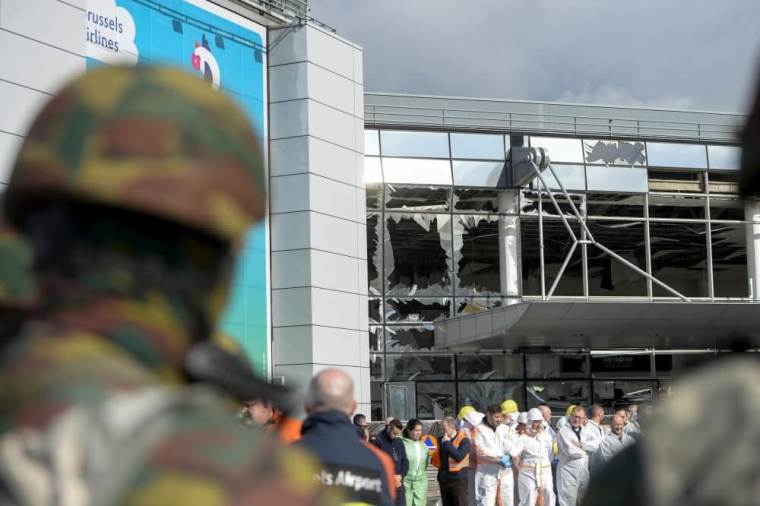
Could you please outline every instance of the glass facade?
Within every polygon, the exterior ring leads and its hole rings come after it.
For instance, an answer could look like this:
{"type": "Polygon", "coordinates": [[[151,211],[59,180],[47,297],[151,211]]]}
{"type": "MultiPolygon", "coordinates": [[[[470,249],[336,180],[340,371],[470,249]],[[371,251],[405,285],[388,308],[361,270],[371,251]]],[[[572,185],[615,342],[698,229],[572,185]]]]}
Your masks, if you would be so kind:
{"type": "MultiPolygon", "coordinates": [[[[542,174],[575,235],[582,240],[587,235],[564,197],[556,193],[561,180],[595,239],[635,265],[689,297],[708,301],[745,299],[749,297],[743,203],[736,196],[737,149],[727,146],[604,139],[508,136],[496,133],[434,132],[368,129],[366,164],[371,175],[366,181],[370,338],[373,416],[383,416],[383,397],[389,385],[405,385],[413,405],[410,415],[425,419],[454,414],[460,406],[470,402],[481,408],[510,396],[528,408],[544,401],[561,411],[571,402],[612,404],[655,398],[667,389],[668,382],[680,369],[681,355],[650,352],[626,355],[581,353],[519,353],[509,350],[454,354],[435,347],[434,322],[499,306],[505,301],[500,273],[499,234],[504,222],[518,222],[520,294],[523,299],[540,299],[549,292],[573,241],[538,177],[520,189],[506,189],[504,175],[511,139],[548,149],[554,171],[542,174]]],[[[674,299],[668,292],[588,243],[577,246],[553,294],[559,298],[642,300],[674,299]]]]}

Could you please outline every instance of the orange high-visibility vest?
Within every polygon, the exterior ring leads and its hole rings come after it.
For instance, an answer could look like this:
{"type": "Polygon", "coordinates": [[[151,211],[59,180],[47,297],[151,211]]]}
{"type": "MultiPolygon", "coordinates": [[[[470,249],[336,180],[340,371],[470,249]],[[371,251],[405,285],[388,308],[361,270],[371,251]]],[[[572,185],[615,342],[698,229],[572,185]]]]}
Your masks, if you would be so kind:
{"type": "MultiPolygon", "coordinates": [[[[463,460],[458,462],[449,456],[448,460],[449,468],[449,472],[458,472],[469,466],[469,454],[463,460]]],[[[459,447],[462,441],[466,437],[461,429],[450,443],[455,447],[459,447]]],[[[441,444],[434,454],[432,458],[431,462],[435,467],[440,468],[441,464],[440,455],[440,447],[443,443],[441,444]]]]}

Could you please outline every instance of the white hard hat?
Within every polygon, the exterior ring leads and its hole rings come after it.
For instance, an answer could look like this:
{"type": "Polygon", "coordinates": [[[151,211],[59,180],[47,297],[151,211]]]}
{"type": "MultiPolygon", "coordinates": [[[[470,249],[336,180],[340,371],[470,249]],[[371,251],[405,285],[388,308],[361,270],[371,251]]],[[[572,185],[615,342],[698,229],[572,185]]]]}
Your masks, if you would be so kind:
{"type": "Polygon", "coordinates": [[[541,412],[538,408],[531,408],[528,413],[528,417],[531,422],[538,421],[544,421],[544,418],[541,412]]]}
{"type": "Polygon", "coordinates": [[[517,419],[517,423],[527,424],[528,422],[528,414],[527,412],[523,412],[518,414],[517,419]]]}
{"type": "Polygon", "coordinates": [[[464,420],[471,424],[473,427],[481,423],[485,415],[482,413],[476,411],[472,411],[466,415],[464,420]]]}

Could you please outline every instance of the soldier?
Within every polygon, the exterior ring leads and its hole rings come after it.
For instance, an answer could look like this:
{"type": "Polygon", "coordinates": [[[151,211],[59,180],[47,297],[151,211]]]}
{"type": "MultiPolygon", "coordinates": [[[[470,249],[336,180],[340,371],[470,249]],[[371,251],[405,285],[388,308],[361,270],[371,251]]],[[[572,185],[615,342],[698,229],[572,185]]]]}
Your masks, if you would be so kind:
{"type": "Polygon", "coordinates": [[[211,383],[242,399],[273,396],[272,392],[255,392],[259,386],[248,367],[236,358],[231,341],[209,340],[224,304],[238,246],[246,229],[265,212],[265,174],[257,142],[246,117],[226,97],[199,80],[177,70],[140,66],[100,68],[74,80],[46,105],[36,119],[19,152],[3,204],[6,217],[29,239],[42,298],[40,309],[0,351],[0,502],[31,504],[324,504],[334,501],[312,479],[312,460],[297,450],[283,448],[263,432],[246,430],[236,422],[233,405],[211,383]]]}

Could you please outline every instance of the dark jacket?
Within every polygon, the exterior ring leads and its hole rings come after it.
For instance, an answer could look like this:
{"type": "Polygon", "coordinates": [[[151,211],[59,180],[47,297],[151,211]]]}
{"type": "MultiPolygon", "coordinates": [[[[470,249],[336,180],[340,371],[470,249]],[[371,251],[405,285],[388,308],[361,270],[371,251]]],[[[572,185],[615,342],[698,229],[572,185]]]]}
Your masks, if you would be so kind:
{"type": "Polygon", "coordinates": [[[439,482],[447,482],[460,479],[466,479],[468,474],[468,469],[465,468],[458,472],[449,472],[449,457],[460,463],[464,458],[468,456],[471,450],[471,440],[466,436],[461,442],[458,447],[454,446],[451,441],[445,441],[440,443],[440,459],[441,463],[438,472],[437,478],[439,482]]]}
{"type": "Polygon", "coordinates": [[[351,501],[390,506],[394,504],[391,498],[391,479],[377,452],[358,439],[356,429],[346,414],[336,411],[312,414],[303,422],[302,437],[295,445],[306,449],[318,458],[321,464],[320,475],[316,477],[323,485],[341,487],[351,501]]]}
{"type": "Polygon", "coordinates": [[[385,427],[372,442],[376,446],[390,456],[394,464],[394,471],[396,475],[407,476],[409,465],[405,448],[401,438],[391,439],[385,427]]]}

